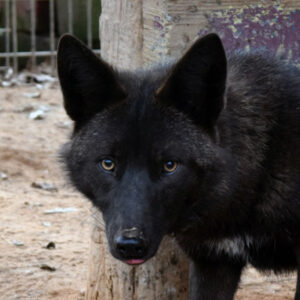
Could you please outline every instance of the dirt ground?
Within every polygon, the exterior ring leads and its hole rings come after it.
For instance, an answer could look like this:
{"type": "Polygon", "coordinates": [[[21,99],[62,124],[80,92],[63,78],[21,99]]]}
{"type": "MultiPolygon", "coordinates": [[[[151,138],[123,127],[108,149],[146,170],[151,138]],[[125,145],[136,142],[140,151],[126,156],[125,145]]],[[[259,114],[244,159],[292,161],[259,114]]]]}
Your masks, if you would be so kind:
{"type": "MultiPolygon", "coordinates": [[[[7,300],[15,299],[26,300],[44,299],[65,300],[71,299],[77,300],[84,299],[86,283],[90,228],[94,221],[91,215],[91,206],[85,199],[71,188],[65,180],[58,161],[57,154],[60,146],[70,134],[72,125],[62,109],[62,98],[60,92],[57,88],[39,90],[35,87],[0,88],[0,299],[7,300]],[[40,120],[33,120],[28,117],[39,108],[45,116],[40,120]],[[67,212],[60,213],[46,212],[57,208],[68,208],[67,212]],[[33,94],[27,94],[38,91],[41,97],[31,98],[33,94]],[[46,190],[32,186],[47,184],[46,190]]],[[[269,299],[293,299],[295,288],[295,275],[277,277],[273,276],[269,277],[262,276],[252,269],[248,269],[243,276],[241,286],[235,299],[269,299]]]]}

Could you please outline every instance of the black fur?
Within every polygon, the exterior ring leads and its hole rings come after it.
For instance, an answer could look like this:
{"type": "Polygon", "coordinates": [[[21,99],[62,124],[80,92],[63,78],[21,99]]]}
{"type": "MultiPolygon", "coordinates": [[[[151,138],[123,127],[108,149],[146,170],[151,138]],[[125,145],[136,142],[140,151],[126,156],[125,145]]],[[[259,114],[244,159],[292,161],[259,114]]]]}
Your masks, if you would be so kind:
{"type": "MultiPolygon", "coordinates": [[[[174,233],[179,244],[192,260],[190,299],[232,299],[238,284],[242,269],[248,262],[260,270],[270,270],[282,272],[300,269],[300,134],[300,72],[297,68],[271,57],[266,53],[236,53],[226,58],[221,41],[214,33],[197,41],[178,63],[134,72],[118,72],[96,57],[79,41],[68,35],[61,38],[58,54],[58,70],[65,101],[66,111],[75,122],[75,130],[64,156],[73,184],[93,202],[103,213],[111,253],[118,259],[123,259],[116,245],[116,237],[129,228],[137,228],[146,248],[140,259],[148,259],[155,255],[163,235],[174,233]],[[178,168],[172,173],[165,172],[163,165],[166,161],[178,162],[178,168]],[[109,159],[115,163],[115,168],[109,172],[100,167],[103,159],[109,159]]],[[[299,281],[295,299],[300,299],[299,281]]]]}

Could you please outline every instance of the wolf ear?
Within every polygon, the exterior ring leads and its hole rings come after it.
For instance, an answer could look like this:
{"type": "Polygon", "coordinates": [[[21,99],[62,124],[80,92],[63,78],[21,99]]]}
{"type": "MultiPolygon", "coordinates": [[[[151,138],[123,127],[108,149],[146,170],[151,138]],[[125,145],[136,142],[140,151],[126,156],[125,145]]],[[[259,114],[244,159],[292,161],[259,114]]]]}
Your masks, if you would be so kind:
{"type": "Polygon", "coordinates": [[[81,42],[73,36],[66,34],[60,40],[58,48],[57,63],[58,74],[64,98],[64,105],[67,113],[76,123],[81,123],[87,120],[107,106],[119,101],[125,97],[125,93],[117,81],[114,72],[110,66],[99,58],[81,42]]]}
{"type": "Polygon", "coordinates": [[[163,85],[157,92],[156,96],[159,102],[165,105],[174,107],[188,115],[199,125],[210,128],[214,125],[224,105],[224,95],[226,82],[227,62],[225,52],[220,39],[216,34],[210,34],[198,40],[186,53],[174,67],[163,85]]]}

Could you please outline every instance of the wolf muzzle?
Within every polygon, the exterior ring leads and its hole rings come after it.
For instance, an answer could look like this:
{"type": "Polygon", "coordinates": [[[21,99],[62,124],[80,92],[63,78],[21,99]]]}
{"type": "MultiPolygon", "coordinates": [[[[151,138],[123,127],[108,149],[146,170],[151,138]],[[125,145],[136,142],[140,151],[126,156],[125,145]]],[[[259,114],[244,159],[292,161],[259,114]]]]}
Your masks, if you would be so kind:
{"type": "Polygon", "coordinates": [[[148,247],[145,239],[144,238],[142,233],[138,229],[134,227],[135,228],[127,229],[123,230],[115,239],[115,248],[121,260],[129,264],[140,264],[144,262],[148,251],[148,247]]]}

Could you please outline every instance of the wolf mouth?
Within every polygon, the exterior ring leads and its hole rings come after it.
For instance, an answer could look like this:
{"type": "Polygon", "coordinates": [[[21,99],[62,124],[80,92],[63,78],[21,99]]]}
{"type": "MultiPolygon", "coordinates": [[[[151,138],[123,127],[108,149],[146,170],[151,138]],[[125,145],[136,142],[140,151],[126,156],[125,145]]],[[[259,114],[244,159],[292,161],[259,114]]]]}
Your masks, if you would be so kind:
{"type": "Polygon", "coordinates": [[[128,259],[130,260],[125,260],[124,262],[129,265],[138,265],[142,264],[147,260],[143,259],[128,259]]]}

